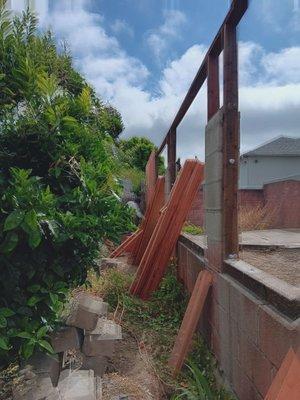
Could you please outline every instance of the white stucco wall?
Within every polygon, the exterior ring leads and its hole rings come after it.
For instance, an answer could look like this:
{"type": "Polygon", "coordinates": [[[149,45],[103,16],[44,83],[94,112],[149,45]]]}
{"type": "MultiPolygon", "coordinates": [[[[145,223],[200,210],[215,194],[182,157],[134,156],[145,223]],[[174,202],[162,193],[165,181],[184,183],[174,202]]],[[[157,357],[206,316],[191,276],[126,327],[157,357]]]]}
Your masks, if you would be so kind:
{"type": "Polygon", "coordinates": [[[240,170],[239,187],[242,189],[261,189],[265,184],[275,180],[289,177],[300,174],[300,157],[294,157],[260,156],[250,156],[252,157],[243,158],[240,162],[240,170]]]}

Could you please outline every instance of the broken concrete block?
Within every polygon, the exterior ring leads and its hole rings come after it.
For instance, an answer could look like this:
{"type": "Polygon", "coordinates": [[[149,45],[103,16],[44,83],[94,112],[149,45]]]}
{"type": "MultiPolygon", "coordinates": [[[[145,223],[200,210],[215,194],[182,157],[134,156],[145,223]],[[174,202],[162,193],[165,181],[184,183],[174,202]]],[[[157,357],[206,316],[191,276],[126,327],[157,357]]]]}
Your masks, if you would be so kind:
{"type": "Polygon", "coordinates": [[[37,352],[27,361],[28,365],[24,369],[30,368],[33,372],[39,376],[44,377],[50,377],[52,382],[53,386],[57,385],[59,375],[61,367],[61,364],[58,355],[48,355],[41,352],[37,352]]]}
{"type": "Polygon", "coordinates": [[[88,311],[96,314],[100,317],[106,317],[108,309],[108,304],[104,302],[102,298],[98,297],[86,292],[81,292],[77,297],[76,299],[82,308],[88,311]]]}
{"type": "Polygon", "coordinates": [[[82,292],[73,300],[69,316],[66,322],[67,325],[76,327],[87,330],[93,330],[97,323],[99,317],[107,316],[108,305],[100,298],[86,292],[82,292]]]}
{"type": "Polygon", "coordinates": [[[94,330],[90,331],[86,331],[87,334],[95,335],[99,335],[103,339],[109,339],[118,340],[122,339],[122,331],[121,326],[115,323],[114,321],[105,319],[106,318],[99,318],[96,326],[94,330]]]}
{"type": "Polygon", "coordinates": [[[59,353],[64,352],[70,349],[80,349],[83,339],[83,332],[77,328],[68,326],[70,327],[64,327],[54,332],[51,336],[51,343],[55,353],[59,353]]]}
{"type": "Polygon", "coordinates": [[[93,370],[95,376],[102,377],[106,371],[108,363],[108,358],[104,356],[94,356],[90,357],[85,355],[83,357],[83,362],[81,368],[81,369],[86,370],[93,370]]]}
{"type": "Polygon", "coordinates": [[[13,390],[13,400],[43,400],[49,396],[56,394],[57,392],[53,386],[51,380],[49,376],[37,376],[36,379],[28,381],[23,381],[18,385],[14,385],[13,390]]]}
{"type": "Polygon", "coordinates": [[[115,344],[115,340],[111,339],[111,340],[102,339],[100,335],[94,335],[86,334],[85,336],[83,345],[82,350],[85,355],[90,357],[97,356],[104,356],[109,357],[111,358],[114,352],[115,344]]]}
{"type": "Polygon", "coordinates": [[[62,400],[96,400],[96,388],[94,375],[93,371],[89,370],[82,370],[76,371],[65,370],[61,373],[59,381],[58,387],[62,400]]]}
{"type": "Polygon", "coordinates": [[[71,310],[66,322],[67,325],[79,328],[86,330],[93,330],[96,326],[99,317],[96,313],[88,311],[87,310],[82,308],[78,303],[73,303],[72,306],[71,310]]]}
{"type": "Polygon", "coordinates": [[[99,268],[99,272],[101,273],[101,271],[112,268],[116,268],[121,266],[125,264],[121,261],[115,258],[102,258],[101,261],[99,268]]]}

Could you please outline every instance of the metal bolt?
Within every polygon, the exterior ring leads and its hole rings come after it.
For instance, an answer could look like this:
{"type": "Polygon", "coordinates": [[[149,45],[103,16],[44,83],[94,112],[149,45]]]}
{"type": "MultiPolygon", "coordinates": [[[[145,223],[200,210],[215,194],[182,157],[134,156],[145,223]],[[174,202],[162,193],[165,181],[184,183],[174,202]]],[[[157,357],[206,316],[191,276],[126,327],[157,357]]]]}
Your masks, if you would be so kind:
{"type": "Polygon", "coordinates": [[[236,260],[238,257],[238,255],[236,254],[229,254],[228,258],[231,259],[236,260]]]}
{"type": "Polygon", "coordinates": [[[234,163],[235,165],[235,159],[229,159],[229,163],[233,165],[234,163]]]}

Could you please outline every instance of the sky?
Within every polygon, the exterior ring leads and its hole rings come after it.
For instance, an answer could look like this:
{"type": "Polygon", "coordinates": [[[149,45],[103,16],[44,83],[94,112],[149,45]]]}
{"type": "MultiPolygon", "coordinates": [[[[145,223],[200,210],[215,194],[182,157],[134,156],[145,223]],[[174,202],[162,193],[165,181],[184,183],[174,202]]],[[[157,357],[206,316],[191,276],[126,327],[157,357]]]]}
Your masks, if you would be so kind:
{"type": "MultiPolygon", "coordinates": [[[[35,0],[35,7],[39,14],[41,30],[52,28],[58,43],[66,40],[74,58],[75,66],[95,89],[104,102],[109,102],[121,112],[125,126],[124,137],[143,136],[150,138],[156,145],[160,144],[170,125],[204,57],[206,52],[229,8],[230,0],[35,0]]],[[[300,138],[300,0],[252,0],[248,11],[239,27],[239,76],[241,123],[241,152],[249,150],[260,144],[282,135],[300,138]]],[[[178,130],[177,154],[182,158],[204,157],[204,135],[206,120],[206,87],[205,84],[178,130]]],[[[24,6],[25,0],[11,0],[13,8],[19,10],[24,6]]]]}

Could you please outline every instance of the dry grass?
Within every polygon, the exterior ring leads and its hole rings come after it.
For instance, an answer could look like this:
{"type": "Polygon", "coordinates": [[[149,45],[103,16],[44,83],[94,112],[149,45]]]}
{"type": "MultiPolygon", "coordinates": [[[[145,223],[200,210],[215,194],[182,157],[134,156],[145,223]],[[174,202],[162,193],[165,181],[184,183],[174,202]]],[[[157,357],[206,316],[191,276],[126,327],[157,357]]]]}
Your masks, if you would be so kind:
{"type": "Polygon", "coordinates": [[[272,209],[268,206],[257,206],[255,207],[240,207],[238,216],[239,220],[239,231],[242,232],[252,230],[261,230],[271,228],[273,223],[274,217],[278,211],[278,208],[274,208],[272,209]]]}

